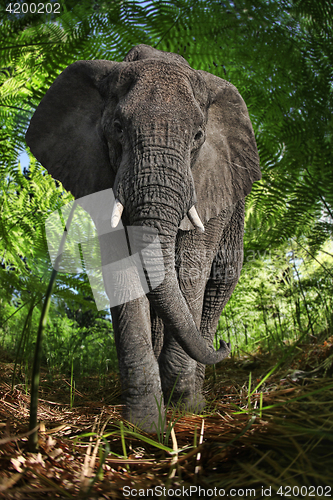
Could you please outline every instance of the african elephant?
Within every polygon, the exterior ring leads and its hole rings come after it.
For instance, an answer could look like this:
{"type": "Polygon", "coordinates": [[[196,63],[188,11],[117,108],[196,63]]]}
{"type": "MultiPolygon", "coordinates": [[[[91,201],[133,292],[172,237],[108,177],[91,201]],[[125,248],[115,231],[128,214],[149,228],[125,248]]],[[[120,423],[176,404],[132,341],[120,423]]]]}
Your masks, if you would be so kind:
{"type": "Polygon", "coordinates": [[[139,45],[130,50],[122,63],[103,60],[77,61],[65,69],[56,79],[38,106],[26,135],[27,142],[32,152],[53,177],[58,180],[77,198],[112,187],[116,200],[112,213],[111,225],[115,227],[120,219],[125,226],[145,226],[157,229],[163,254],[165,277],[161,284],[145,295],[111,309],[126,418],[147,430],[154,431],[158,418],[157,402],[167,401],[172,392],[172,403],[180,401],[189,409],[203,409],[202,388],[206,364],[216,364],[229,354],[230,348],[223,340],[218,351],[213,349],[213,340],[219,318],[238,281],[242,265],[243,253],[244,200],[251,189],[253,182],[261,178],[256,142],[246,106],[236,88],[228,82],[207,72],[192,69],[184,58],[176,54],[160,51],[146,45],[139,45]]]}

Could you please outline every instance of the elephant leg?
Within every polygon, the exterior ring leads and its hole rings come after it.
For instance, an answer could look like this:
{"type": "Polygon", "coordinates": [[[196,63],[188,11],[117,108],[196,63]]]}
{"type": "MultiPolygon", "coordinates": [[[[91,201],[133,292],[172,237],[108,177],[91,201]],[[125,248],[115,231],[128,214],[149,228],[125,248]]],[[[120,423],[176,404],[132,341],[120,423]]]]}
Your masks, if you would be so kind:
{"type": "MultiPolygon", "coordinates": [[[[219,247],[213,262],[209,279],[206,284],[201,321],[200,329],[203,336],[208,341],[213,342],[219,319],[224,308],[232,294],[239,279],[243,261],[243,238],[244,216],[244,201],[239,201],[236,205],[230,221],[223,232],[219,247]]],[[[205,373],[205,364],[197,363],[195,387],[197,393],[201,394],[205,373]]]]}
{"type": "Polygon", "coordinates": [[[151,337],[150,306],[148,299],[144,296],[121,305],[112,308],[111,311],[114,330],[122,389],[122,395],[125,406],[124,413],[125,418],[148,432],[155,432],[160,418],[158,406],[162,401],[162,394],[158,362],[154,354],[151,337]]]}

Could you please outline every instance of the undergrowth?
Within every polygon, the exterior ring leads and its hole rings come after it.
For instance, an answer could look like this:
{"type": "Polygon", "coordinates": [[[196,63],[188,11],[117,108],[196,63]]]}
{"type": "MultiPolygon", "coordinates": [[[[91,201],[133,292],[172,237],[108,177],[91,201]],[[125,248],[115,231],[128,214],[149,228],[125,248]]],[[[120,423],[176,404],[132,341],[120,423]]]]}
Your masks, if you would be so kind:
{"type": "Polygon", "coordinates": [[[218,498],[222,491],[227,495],[237,498],[249,497],[254,498],[283,498],[282,493],[290,498],[332,496],[333,436],[333,384],[332,380],[333,338],[328,331],[319,336],[293,346],[267,353],[260,349],[241,357],[235,356],[207,371],[205,390],[208,403],[204,413],[200,415],[168,413],[168,421],[172,429],[168,440],[158,440],[157,435],[146,435],[121,418],[120,385],[117,374],[111,374],[102,388],[97,377],[84,378],[75,386],[75,404],[71,409],[69,399],[69,378],[47,379],[45,371],[42,375],[39,415],[39,453],[31,454],[26,452],[29,398],[22,383],[11,390],[10,380],[14,363],[2,362],[0,417],[2,435],[0,439],[0,498],[20,499],[59,498],[131,498],[135,495],[147,498],[166,497],[189,491],[192,499],[202,497],[204,492],[211,498],[218,498]]]}

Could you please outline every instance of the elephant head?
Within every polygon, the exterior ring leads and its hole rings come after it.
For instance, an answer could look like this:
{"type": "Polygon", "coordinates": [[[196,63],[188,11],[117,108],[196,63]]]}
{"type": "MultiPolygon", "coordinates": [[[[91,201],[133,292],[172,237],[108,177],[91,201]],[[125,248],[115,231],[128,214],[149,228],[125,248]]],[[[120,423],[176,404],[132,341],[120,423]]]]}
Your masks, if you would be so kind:
{"type": "Polygon", "coordinates": [[[218,351],[207,345],[201,336],[178,284],[175,268],[175,243],[178,229],[202,231],[206,222],[248,194],[254,181],[261,178],[255,138],[245,103],[233,85],[204,71],[196,71],[179,55],[159,51],[144,44],[130,50],[122,63],[103,60],[79,61],[72,64],[59,75],[38,106],[26,135],[27,143],[35,156],[55,179],[60,180],[66,189],[78,198],[112,187],[116,200],[112,214],[112,226],[116,226],[121,216],[124,224],[130,226],[142,225],[157,229],[163,252],[165,275],[164,281],[147,295],[151,304],[165,324],[169,326],[178,342],[193,359],[206,364],[216,363],[225,357],[229,351],[224,342],[218,351]],[[177,311],[173,306],[177,302],[177,311]]]}

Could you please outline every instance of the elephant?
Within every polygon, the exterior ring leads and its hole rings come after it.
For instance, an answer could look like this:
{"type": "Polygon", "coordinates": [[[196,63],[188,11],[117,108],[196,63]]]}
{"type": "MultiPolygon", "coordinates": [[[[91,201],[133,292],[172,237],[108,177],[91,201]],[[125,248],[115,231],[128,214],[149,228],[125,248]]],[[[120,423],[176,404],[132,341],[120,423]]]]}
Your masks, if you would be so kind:
{"type": "MultiPolygon", "coordinates": [[[[55,80],[36,109],[26,134],[26,141],[32,153],[56,180],[77,199],[107,189],[113,188],[115,204],[109,215],[113,229],[121,220],[125,227],[148,227],[157,231],[162,251],[165,274],[162,282],[144,295],[111,308],[111,313],[118,359],[125,419],[148,432],[154,432],[161,416],[160,402],[180,405],[190,411],[202,411],[206,401],[202,393],[206,364],[216,364],[229,355],[231,346],[222,340],[217,351],[213,345],[219,318],[238,281],[243,261],[244,205],[253,183],[262,178],[254,133],[245,102],[233,84],[205,71],[193,69],[181,55],[158,50],[147,45],[138,45],[131,49],[122,62],[103,60],[86,60],[73,62],[55,80]]],[[[101,242],[101,255],[108,253],[101,242]]]]}

